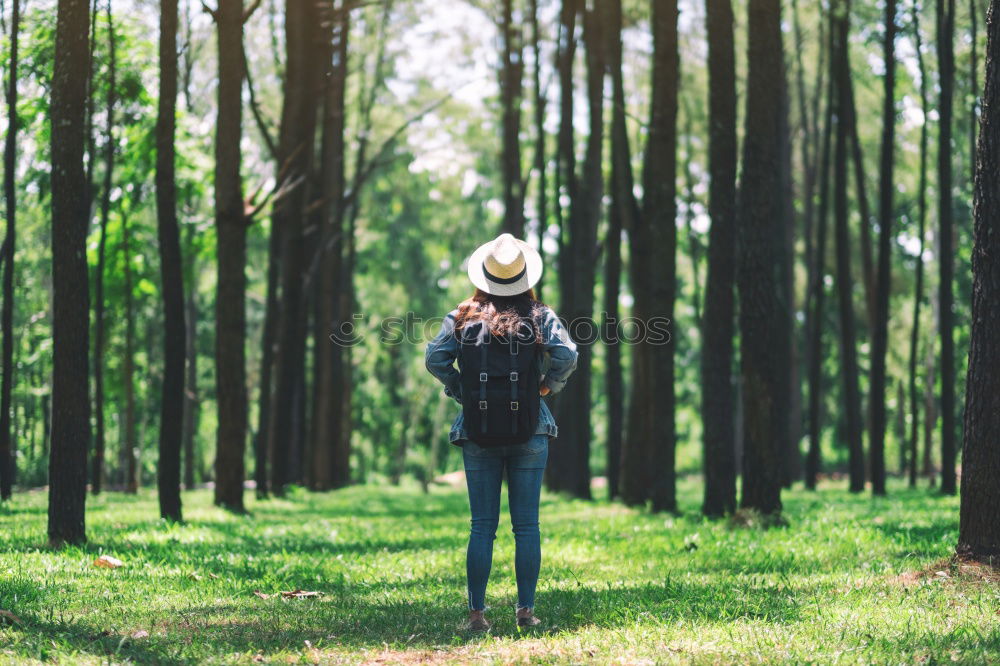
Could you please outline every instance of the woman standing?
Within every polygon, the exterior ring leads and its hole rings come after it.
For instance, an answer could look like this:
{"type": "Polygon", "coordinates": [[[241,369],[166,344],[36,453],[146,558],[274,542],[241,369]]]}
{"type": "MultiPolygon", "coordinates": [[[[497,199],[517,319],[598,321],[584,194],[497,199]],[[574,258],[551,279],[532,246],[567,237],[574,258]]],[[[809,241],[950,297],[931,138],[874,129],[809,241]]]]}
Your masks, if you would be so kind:
{"type": "Polygon", "coordinates": [[[508,499],[516,549],[515,562],[518,596],[516,615],[518,626],[535,626],[541,622],[532,612],[541,559],[538,519],[539,498],[550,438],[557,436],[557,426],[548,408],[538,397],[559,392],[577,364],[576,346],[552,309],[537,300],[532,289],[542,274],[542,257],[526,243],[506,233],[476,249],[468,261],[468,275],[477,291],[446,316],[438,334],[427,346],[425,358],[426,368],[444,384],[444,393],[463,405],[451,428],[449,440],[462,448],[471,512],[471,529],[467,552],[468,630],[485,631],[491,626],[484,616],[486,588],[492,563],[493,544],[499,520],[501,484],[505,468],[508,481],[508,499]]]}

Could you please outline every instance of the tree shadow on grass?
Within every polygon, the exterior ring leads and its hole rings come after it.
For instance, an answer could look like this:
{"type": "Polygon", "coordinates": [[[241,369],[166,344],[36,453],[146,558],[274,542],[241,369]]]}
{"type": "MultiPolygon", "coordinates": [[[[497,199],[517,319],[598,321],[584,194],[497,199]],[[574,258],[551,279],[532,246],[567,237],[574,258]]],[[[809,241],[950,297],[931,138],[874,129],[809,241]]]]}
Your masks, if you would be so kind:
{"type": "Polygon", "coordinates": [[[130,632],[102,636],[87,622],[28,622],[23,631],[58,634],[58,640],[76,652],[119,660],[176,664],[235,655],[297,653],[306,649],[306,641],[321,652],[389,648],[395,650],[438,648],[474,643],[498,636],[517,640],[552,633],[573,632],[586,627],[614,628],[644,623],[659,625],[683,621],[711,625],[745,619],[776,624],[800,622],[803,596],[812,597],[813,589],[739,581],[710,584],[669,579],[661,584],[598,586],[568,583],[565,587],[549,587],[539,592],[537,612],[544,625],[530,630],[518,630],[514,620],[514,598],[490,598],[488,614],[494,626],[487,636],[462,630],[466,610],[450,594],[448,600],[387,601],[380,589],[350,585],[340,592],[317,599],[264,599],[250,607],[230,599],[172,610],[151,624],[148,637],[132,638],[130,632]]]}
{"type": "MultiPolygon", "coordinates": [[[[406,518],[423,518],[439,516],[457,516],[468,512],[468,499],[464,493],[430,494],[420,495],[418,502],[412,493],[389,493],[364,495],[364,501],[354,502],[350,496],[343,496],[344,505],[329,504],[329,496],[304,494],[282,499],[297,504],[297,513],[305,514],[314,513],[317,518],[336,520],[346,518],[369,518],[386,517],[395,519],[406,518]]],[[[270,504],[267,500],[255,502],[251,512],[253,517],[266,522],[272,513],[275,523],[287,518],[288,508],[270,504]]],[[[333,497],[340,500],[335,491],[333,497]]]]}
{"type": "Polygon", "coordinates": [[[905,548],[898,554],[902,557],[911,556],[932,558],[942,556],[941,544],[946,542],[951,550],[957,537],[958,522],[949,520],[936,522],[929,525],[913,525],[906,522],[899,522],[873,523],[872,526],[899,546],[905,548]]]}

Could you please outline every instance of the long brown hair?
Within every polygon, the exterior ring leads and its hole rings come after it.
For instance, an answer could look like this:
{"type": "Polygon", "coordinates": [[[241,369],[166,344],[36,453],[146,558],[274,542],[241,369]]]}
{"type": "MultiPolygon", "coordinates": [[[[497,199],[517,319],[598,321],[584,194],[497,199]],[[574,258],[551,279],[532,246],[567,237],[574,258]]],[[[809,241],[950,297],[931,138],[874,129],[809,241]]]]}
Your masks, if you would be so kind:
{"type": "Polygon", "coordinates": [[[490,333],[499,336],[516,334],[525,319],[531,320],[533,326],[536,342],[540,342],[541,336],[539,323],[547,306],[537,299],[533,289],[511,296],[492,295],[477,288],[472,296],[459,304],[455,327],[457,332],[474,323],[484,322],[490,333]]]}

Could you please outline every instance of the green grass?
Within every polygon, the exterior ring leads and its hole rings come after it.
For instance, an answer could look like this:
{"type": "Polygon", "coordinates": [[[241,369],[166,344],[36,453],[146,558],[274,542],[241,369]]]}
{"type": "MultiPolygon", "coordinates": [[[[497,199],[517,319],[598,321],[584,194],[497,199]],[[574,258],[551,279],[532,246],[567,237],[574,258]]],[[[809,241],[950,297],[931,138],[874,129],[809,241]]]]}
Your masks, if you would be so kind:
{"type": "Polygon", "coordinates": [[[850,496],[838,483],[813,494],[798,490],[784,494],[789,527],[760,530],[704,520],[697,513],[701,486],[689,480],[681,483],[682,516],[653,515],[602,502],[592,504],[544,494],[542,510],[543,562],[536,609],[545,629],[519,632],[514,623],[513,543],[506,515],[498,531],[487,614],[495,624],[489,635],[467,635],[459,629],[464,616],[464,555],[468,517],[465,493],[440,487],[425,496],[416,488],[359,487],[321,495],[295,490],[287,500],[250,501],[251,516],[234,516],[212,507],[207,490],[184,493],[186,525],[172,526],[159,521],[153,491],[132,498],[110,493],[88,501],[88,546],[55,551],[45,548],[45,494],[26,492],[0,508],[0,608],[16,613],[22,624],[0,623],[0,662],[120,663],[485,661],[490,662],[833,662],[1000,661],[1000,586],[952,568],[947,578],[934,573],[951,553],[957,536],[957,500],[894,486],[889,499],[850,496]],[[323,592],[318,599],[260,598],[254,594],[301,589],[323,592]],[[91,566],[102,552],[120,558],[126,565],[114,570],[91,566]]]}

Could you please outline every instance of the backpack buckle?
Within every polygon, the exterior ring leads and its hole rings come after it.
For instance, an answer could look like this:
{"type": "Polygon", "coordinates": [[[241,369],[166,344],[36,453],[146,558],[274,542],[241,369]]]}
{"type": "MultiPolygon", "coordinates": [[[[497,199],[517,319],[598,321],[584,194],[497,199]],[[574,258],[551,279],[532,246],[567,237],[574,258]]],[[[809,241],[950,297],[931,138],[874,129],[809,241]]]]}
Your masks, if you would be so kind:
{"type": "Polygon", "coordinates": [[[483,383],[487,382],[488,381],[488,377],[487,372],[480,372],[479,375],[479,381],[483,383]]]}
{"type": "Polygon", "coordinates": [[[479,403],[479,409],[484,411],[487,410],[487,401],[485,400],[480,400],[479,403]]]}
{"type": "Polygon", "coordinates": [[[519,377],[519,373],[516,371],[511,371],[510,374],[510,381],[513,382],[517,382],[519,377]]]}
{"type": "Polygon", "coordinates": [[[510,406],[512,411],[518,411],[519,409],[519,402],[517,401],[511,401],[510,406]]]}

